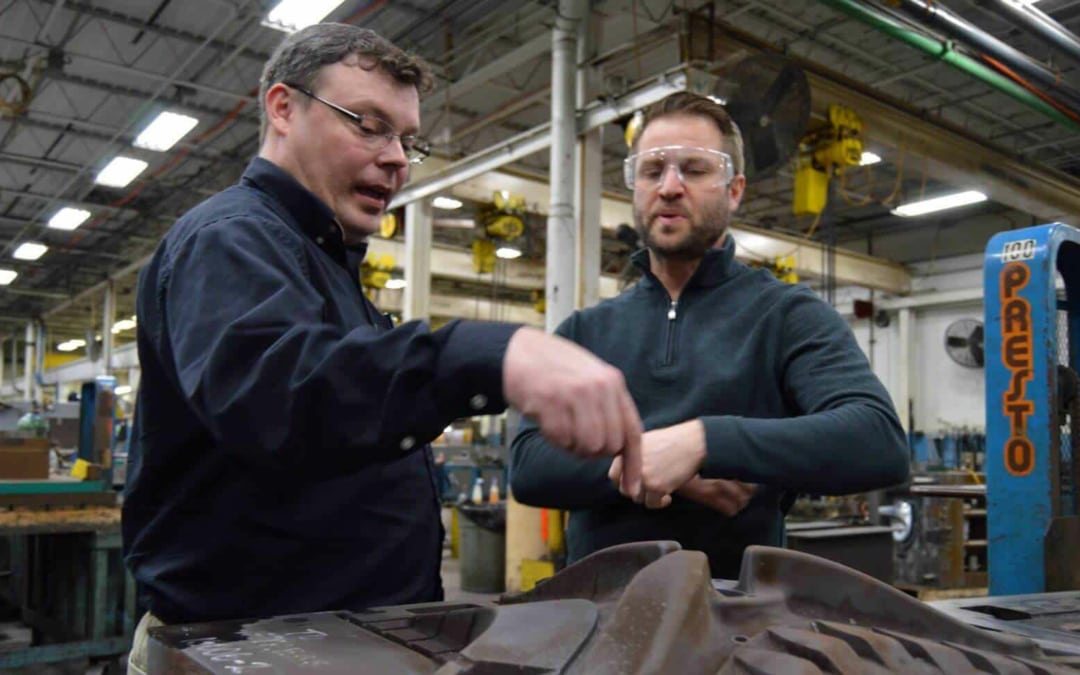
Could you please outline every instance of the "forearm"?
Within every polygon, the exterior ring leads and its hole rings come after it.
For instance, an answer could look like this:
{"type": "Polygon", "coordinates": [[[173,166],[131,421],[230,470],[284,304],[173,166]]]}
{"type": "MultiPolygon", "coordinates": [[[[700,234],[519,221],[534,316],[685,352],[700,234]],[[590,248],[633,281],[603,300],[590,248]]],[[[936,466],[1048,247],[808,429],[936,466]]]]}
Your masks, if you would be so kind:
{"type": "Polygon", "coordinates": [[[537,428],[526,420],[521,430],[515,438],[510,449],[510,466],[511,488],[516,501],[533,506],[573,510],[595,508],[610,505],[625,500],[607,474],[612,458],[585,459],[580,458],[547,443],[537,428]]]}
{"type": "Polygon", "coordinates": [[[893,414],[870,403],[850,403],[828,410],[798,417],[769,419],[722,416],[702,418],[706,431],[706,458],[700,474],[707,478],[731,478],[795,491],[834,494],[846,494],[891,486],[906,481],[910,471],[905,436],[893,414]]]}

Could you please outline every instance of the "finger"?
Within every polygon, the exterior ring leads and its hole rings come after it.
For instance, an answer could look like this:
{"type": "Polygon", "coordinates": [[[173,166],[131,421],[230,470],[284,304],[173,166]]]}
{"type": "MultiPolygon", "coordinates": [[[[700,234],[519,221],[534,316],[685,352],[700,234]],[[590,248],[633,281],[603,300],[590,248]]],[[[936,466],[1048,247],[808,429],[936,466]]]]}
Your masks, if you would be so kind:
{"type": "Polygon", "coordinates": [[[638,501],[642,489],[642,475],[643,469],[642,446],[642,424],[636,408],[628,392],[622,394],[620,407],[622,411],[623,432],[625,443],[620,455],[623,459],[620,483],[620,492],[638,501]]]}
{"type": "Polygon", "coordinates": [[[621,452],[626,443],[626,437],[624,426],[619,394],[608,392],[600,401],[601,415],[604,422],[604,454],[615,454],[621,452]]]}
{"type": "Polygon", "coordinates": [[[608,472],[608,478],[618,484],[619,484],[622,473],[622,456],[616,456],[613,460],[608,472]]]}
{"type": "Polygon", "coordinates": [[[644,503],[647,509],[658,509],[663,508],[670,504],[671,500],[670,495],[657,492],[646,492],[645,494],[644,503]]]}

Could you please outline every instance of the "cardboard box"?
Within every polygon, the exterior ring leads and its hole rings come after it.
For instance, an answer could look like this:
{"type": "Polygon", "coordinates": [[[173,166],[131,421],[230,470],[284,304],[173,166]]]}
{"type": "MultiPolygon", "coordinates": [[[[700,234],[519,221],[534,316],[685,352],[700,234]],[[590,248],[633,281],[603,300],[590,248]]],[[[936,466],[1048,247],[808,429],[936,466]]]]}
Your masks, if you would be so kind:
{"type": "Polygon", "coordinates": [[[19,438],[5,437],[0,439],[0,479],[17,479],[46,480],[49,476],[49,445],[47,439],[39,438],[19,438]]]}

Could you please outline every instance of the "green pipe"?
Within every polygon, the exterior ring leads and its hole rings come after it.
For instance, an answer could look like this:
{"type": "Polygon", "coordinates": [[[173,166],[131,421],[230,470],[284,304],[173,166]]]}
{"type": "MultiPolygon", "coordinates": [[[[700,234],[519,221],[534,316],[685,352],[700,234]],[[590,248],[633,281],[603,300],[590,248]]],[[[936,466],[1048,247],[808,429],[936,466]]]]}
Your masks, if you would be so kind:
{"type": "Polygon", "coordinates": [[[819,0],[824,4],[863,22],[890,36],[907,44],[968,74],[995,89],[1034,109],[1060,124],[1072,130],[1080,130],[1080,126],[1069,117],[1020,85],[979,62],[956,51],[950,42],[942,42],[906,28],[855,0],[819,0]]]}

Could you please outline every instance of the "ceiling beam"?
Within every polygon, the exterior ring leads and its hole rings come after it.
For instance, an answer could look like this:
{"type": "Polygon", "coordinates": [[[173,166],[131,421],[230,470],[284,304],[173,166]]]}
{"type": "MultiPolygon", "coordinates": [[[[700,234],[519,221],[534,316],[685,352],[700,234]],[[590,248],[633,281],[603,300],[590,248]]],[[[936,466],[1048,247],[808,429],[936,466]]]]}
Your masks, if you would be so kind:
{"type": "MultiPolygon", "coordinates": [[[[75,2],[67,1],[66,9],[87,16],[126,26],[160,36],[175,39],[196,46],[202,45],[206,41],[206,37],[185,30],[168,27],[157,23],[151,24],[144,19],[96,6],[86,2],[75,2]]],[[[270,54],[247,48],[240,50],[240,55],[256,60],[261,64],[269,58],[270,54]]],[[[214,39],[209,43],[215,48],[224,52],[231,52],[236,48],[224,40],[214,39]]],[[[53,0],[36,0],[40,4],[52,4],[53,0]]]]}

